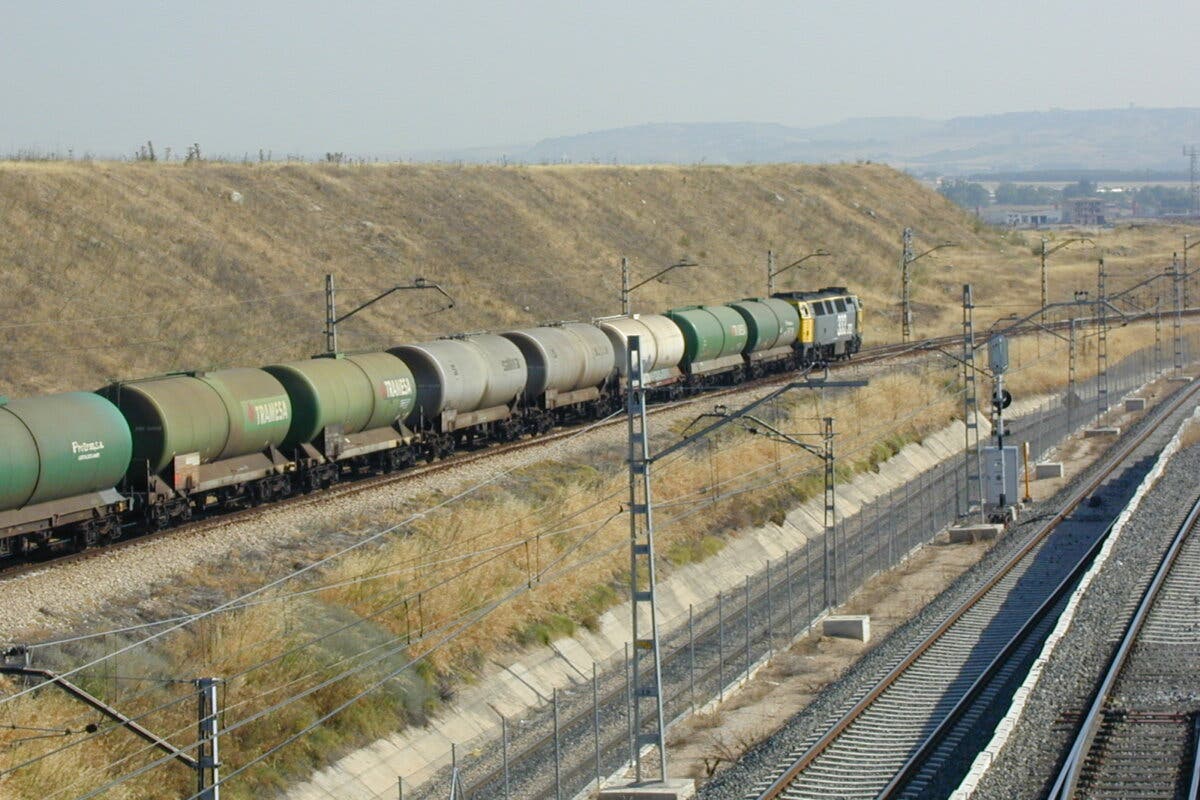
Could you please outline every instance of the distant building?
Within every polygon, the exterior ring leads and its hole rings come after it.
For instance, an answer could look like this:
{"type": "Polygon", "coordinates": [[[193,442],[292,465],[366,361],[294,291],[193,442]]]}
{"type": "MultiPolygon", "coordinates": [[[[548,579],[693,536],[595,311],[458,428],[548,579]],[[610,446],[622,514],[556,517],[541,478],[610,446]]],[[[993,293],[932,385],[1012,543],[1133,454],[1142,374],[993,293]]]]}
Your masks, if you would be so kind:
{"type": "Polygon", "coordinates": [[[1084,226],[1097,226],[1104,225],[1106,221],[1104,203],[1103,199],[1087,197],[1083,198],[1073,198],[1065,202],[1063,222],[1084,226]]]}
{"type": "Polygon", "coordinates": [[[979,216],[988,224],[1013,228],[1037,228],[1062,223],[1062,209],[1057,205],[992,205],[980,209],[979,216]]]}

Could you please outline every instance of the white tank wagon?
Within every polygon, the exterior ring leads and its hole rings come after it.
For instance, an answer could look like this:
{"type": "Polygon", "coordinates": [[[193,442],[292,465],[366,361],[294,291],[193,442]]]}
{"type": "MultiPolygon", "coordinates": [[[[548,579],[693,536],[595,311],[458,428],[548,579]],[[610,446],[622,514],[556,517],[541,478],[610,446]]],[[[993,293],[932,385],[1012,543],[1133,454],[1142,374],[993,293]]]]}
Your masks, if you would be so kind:
{"type": "Polygon", "coordinates": [[[457,434],[461,436],[490,432],[500,439],[516,438],[520,426],[514,423],[513,416],[528,381],[528,369],[520,349],[510,340],[496,334],[473,334],[416,344],[405,344],[388,350],[406,364],[413,374],[416,385],[416,403],[406,422],[411,429],[436,434],[457,434]]]}
{"type": "Polygon", "coordinates": [[[537,413],[559,411],[559,417],[571,411],[593,416],[602,413],[605,385],[615,372],[615,353],[608,336],[595,324],[566,322],[506,332],[501,334],[519,348],[527,364],[528,376],[524,394],[526,408],[534,430],[548,429],[555,417],[537,413]]]}
{"type": "Polygon", "coordinates": [[[683,376],[679,366],[684,357],[685,345],[683,335],[678,326],[666,316],[654,314],[641,314],[637,315],[600,318],[597,322],[612,344],[615,358],[615,370],[623,386],[626,377],[629,336],[639,336],[642,356],[643,381],[647,387],[669,386],[680,381],[683,376]]]}

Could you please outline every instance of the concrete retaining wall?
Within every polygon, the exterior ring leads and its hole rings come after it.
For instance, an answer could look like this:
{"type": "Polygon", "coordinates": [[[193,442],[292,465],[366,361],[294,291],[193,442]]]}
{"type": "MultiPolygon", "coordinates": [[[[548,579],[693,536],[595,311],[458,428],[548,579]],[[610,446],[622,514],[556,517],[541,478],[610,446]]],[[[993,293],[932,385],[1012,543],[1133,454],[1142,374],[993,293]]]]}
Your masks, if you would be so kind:
{"type": "MultiPolygon", "coordinates": [[[[580,630],[576,635],[524,653],[517,662],[488,664],[480,681],[462,688],[456,698],[427,727],[397,733],[350,754],[286,792],[291,800],[321,800],[395,796],[397,775],[404,778],[406,787],[418,785],[449,763],[451,743],[465,743],[487,736],[499,737],[499,715],[516,718],[529,709],[549,701],[555,688],[590,682],[593,662],[603,664],[622,652],[631,635],[630,607],[624,602],[601,615],[596,632],[580,630]]],[[[762,571],[768,560],[777,561],[823,532],[824,500],[819,495],[788,513],[782,525],[770,525],[729,535],[725,548],[703,562],[675,570],[657,586],[662,634],[686,625],[689,605],[700,606],[722,592],[742,586],[747,576],[762,571]]],[[[878,471],[859,474],[849,483],[837,486],[837,515],[844,520],[856,514],[862,505],[903,485],[946,459],[962,455],[965,427],[957,421],[916,444],[909,444],[879,467],[878,471]]],[[[1033,413],[1050,401],[1044,397],[1015,403],[1007,415],[1013,417],[1033,413]]],[[[980,419],[980,438],[990,435],[987,419],[980,419]]]]}

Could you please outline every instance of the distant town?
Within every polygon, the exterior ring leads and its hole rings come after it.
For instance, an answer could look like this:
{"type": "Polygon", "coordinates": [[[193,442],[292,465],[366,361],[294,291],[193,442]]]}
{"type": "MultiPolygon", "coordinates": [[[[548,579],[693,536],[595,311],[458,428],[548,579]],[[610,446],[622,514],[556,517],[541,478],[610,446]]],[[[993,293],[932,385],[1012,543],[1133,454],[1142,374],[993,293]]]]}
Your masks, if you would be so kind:
{"type": "Polygon", "coordinates": [[[1019,228],[1039,228],[1057,225],[1100,226],[1136,219],[1200,219],[1200,193],[1196,184],[1191,181],[1154,183],[1136,181],[1080,179],[1074,182],[1050,181],[1033,181],[1027,182],[941,178],[935,181],[937,190],[950,200],[974,213],[983,222],[995,226],[1019,228]]]}

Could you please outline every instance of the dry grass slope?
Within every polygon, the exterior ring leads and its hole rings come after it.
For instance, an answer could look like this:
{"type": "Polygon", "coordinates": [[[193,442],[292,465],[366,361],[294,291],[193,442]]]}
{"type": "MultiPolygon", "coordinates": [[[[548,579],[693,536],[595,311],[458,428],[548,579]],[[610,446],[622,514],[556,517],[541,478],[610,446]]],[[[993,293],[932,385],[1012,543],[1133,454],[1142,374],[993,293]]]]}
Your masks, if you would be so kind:
{"type": "MultiPolygon", "coordinates": [[[[618,312],[619,257],[629,256],[637,280],[686,253],[707,268],[678,271],[635,294],[636,307],[651,310],[692,302],[720,301],[764,292],[765,249],[774,247],[783,263],[821,246],[834,252],[780,278],[780,288],[844,283],[865,293],[875,326],[896,318],[898,238],[903,225],[917,225],[920,243],[952,239],[983,259],[966,275],[946,276],[950,290],[923,276],[917,285],[919,322],[930,326],[964,277],[987,285],[997,279],[988,265],[1007,247],[1004,241],[916,182],[883,166],[645,167],[500,167],[277,165],[170,165],[52,163],[0,165],[0,277],[6,289],[0,330],[0,391],[12,395],[86,387],[114,378],[209,366],[262,363],[308,355],[322,346],[324,273],[336,275],[342,311],[381,288],[421,275],[442,282],[459,302],[447,313],[433,294],[409,293],[388,300],[341,327],[344,348],[376,347],[410,338],[618,312]]],[[[940,276],[948,259],[922,261],[940,276]]],[[[867,332],[875,341],[895,328],[894,324],[867,332]]]]}

